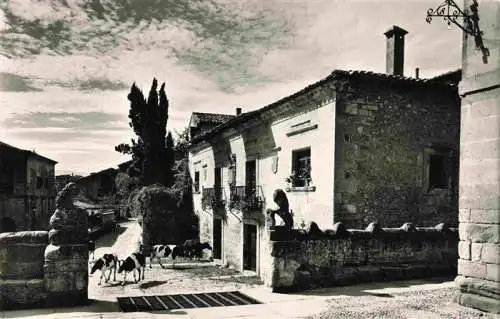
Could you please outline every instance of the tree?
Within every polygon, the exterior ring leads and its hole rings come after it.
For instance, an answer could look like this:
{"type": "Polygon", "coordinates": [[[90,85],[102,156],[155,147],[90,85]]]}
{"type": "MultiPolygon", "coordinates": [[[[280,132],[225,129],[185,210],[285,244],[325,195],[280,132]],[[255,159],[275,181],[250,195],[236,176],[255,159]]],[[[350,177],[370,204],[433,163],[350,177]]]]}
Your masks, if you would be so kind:
{"type": "Polygon", "coordinates": [[[168,187],[172,186],[175,182],[174,177],[174,173],[173,171],[175,162],[174,145],[174,141],[171,133],[169,132],[167,136],[166,143],[166,152],[165,161],[164,163],[166,172],[165,185],[168,187]]]}
{"type": "Polygon", "coordinates": [[[188,157],[189,135],[189,127],[186,127],[181,133],[177,132],[176,133],[177,135],[175,147],[175,158],[176,160],[180,160],[188,157]]]}
{"type": "Polygon", "coordinates": [[[166,131],[168,116],[169,103],[165,91],[165,82],[161,86],[159,92],[157,92],[158,81],[154,77],[147,101],[145,99],[141,90],[133,83],[131,90],[127,97],[130,103],[129,117],[131,121],[129,124],[137,137],[137,141],[132,139],[130,144],[123,143],[119,145],[115,146],[115,150],[124,154],[131,154],[133,161],[127,171],[130,176],[140,178],[141,184],[146,185],[150,185],[156,183],[164,184],[169,183],[168,179],[171,174],[171,167],[166,167],[164,164],[168,157],[168,151],[166,147],[166,131]]]}

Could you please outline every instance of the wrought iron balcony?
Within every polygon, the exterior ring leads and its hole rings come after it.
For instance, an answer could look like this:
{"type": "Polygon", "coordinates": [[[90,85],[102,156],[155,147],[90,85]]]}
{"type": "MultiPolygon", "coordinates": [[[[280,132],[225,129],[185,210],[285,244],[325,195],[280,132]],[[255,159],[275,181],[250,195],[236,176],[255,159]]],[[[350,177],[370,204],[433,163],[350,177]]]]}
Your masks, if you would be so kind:
{"type": "Polygon", "coordinates": [[[225,205],[225,201],[224,190],[223,188],[218,189],[216,188],[202,188],[202,194],[201,205],[203,210],[208,210],[206,209],[212,208],[221,207],[225,205]]]}
{"type": "Polygon", "coordinates": [[[229,209],[237,209],[243,212],[246,211],[258,211],[263,209],[264,203],[264,199],[263,192],[260,186],[235,186],[230,189],[229,209]]]}

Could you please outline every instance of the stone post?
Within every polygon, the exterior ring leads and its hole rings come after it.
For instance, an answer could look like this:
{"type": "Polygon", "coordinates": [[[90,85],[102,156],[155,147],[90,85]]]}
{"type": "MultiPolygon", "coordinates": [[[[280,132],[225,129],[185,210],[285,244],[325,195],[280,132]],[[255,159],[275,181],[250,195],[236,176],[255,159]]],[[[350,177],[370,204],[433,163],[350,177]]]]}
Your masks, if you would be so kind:
{"type": "Polygon", "coordinates": [[[47,295],[47,307],[68,307],[86,304],[88,300],[88,228],[87,215],[86,211],[73,205],[73,196],[76,195],[77,187],[75,183],[68,183],[58,194],[56,198],[56,208],[54,213],[50,219],[49,244],[45,250],[44,278],[44,282],[47,295]]]}
{"type": "MultiPolygon", "coordinates": [[[[500,314],[500,41],[500,20],[500,1],[478,1],[479,26],[484,33],[477,39],[470,35],[463,34],[462,79],[459,90],[462,100],[461,115],[459,221],[459,251],[456,301],[462,305],[500,314]],[[482,44],[490,51],[477,49],[475,44],[482,44]]],[[[473,0],[465,0],[465,7],[470,13],[473,0]]]]}

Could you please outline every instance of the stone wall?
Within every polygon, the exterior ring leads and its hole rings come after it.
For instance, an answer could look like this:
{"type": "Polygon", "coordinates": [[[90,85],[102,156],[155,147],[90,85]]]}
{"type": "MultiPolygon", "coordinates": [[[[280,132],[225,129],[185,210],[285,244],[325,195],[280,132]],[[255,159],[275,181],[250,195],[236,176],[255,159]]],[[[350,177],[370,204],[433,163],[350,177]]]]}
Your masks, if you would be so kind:
{"type": "MultiPolygon", "coordinates": [[[[500,35],[500,1],[478,1],[479,5],[480,27],[483,32],[482,39],[485,46],[489,49],[490,55],[484,58],[482,50],[477,50],[474,38],[470,36],[464,36],[463,47],[463,76],[460,85],[460,94],[462,98],[462,119],[460,171],[460,221],[459,230],[460,236],[456,301],[463,305],[495,313],[500,313],[500,117],[500,35]]],[[[472,0],[466,0],[466,9],[472,4],[472,0]]]]}
{"type": "Polygon", "coordinates": [[[346,82],[337,94],[337,105],[335,151],[335,221],[343,221],[347,227],[356,228],[362,227],[373,220],[389,227],[396,227],[407,221],[423,226],[431,226],[443,221],[458,227],[458,156],[460,125],[460,109],[457,88],[446,85],[436,84],[428,85],[367,78],[359,81],[346,82]],[[447,183],[446,187],[432,187],[429,183],[429,158],[433,151],[442,152],[441,148],[449,148],[446,152],[449,156],[446,165],[447,183]]]}
{"type": "Polygon", "coordinates": [[[227,263],[229,266],[241,271],[243,262],[242,258],[243,246],[242,229],[242,225],[241,221],[234,216],[231,212],[227,212],[225,220],[223,222],[224,226],[223,237],[223,253],[224,263],[227,263]]]}
{"type": "Polygon", "coordinates": [[[0,308],[5,310],[9,309],[43,307],[47,296],[44,286],[44,251],[48,244],[48,232],[44,231],[28,231],[24,232],[0,233],[0,308]]]}
{"type": "Polygon", "coordinates": [[[270,264],[262,268],[261,278],[276,291],[281,292],[311,288],[354,284],[362,282],[385,281],[439,276],[456,275],[458,232],[456,228],[448,228],[442,223],[435,227],[415,228],[409,222],[400,228],[379,228],[376,224],[372,224],[365,230],[346,230],[342,223],[336,223],[333,230],[301,231],[297,230],[287,231],[271,231],[268,247],[272,257],[264,262],[270,264]]]}

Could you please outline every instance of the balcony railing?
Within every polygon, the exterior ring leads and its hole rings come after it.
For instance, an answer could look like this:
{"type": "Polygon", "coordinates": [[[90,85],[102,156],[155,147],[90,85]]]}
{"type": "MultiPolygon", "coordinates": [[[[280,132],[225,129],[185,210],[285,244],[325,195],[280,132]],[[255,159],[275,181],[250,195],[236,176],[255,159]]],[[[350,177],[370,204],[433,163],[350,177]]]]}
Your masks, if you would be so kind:
{"type": "Polygon", "coordinates": [[[202,194],[201,205],[203,210],[208,210],[206,209],[212,208],[221,207],[225,205],[225,201],[224,190],[223,188],[218,189],[214,188],[202,188],[202,194]]]}
{"type": "Polygon", "coordinates": [[[262,209],[264,205],[264,199],[263,192],[260,186],[236,186],[231,188],[229,204],[229,209],[237,209],[241,211],[258,211],[262,209]]]}

